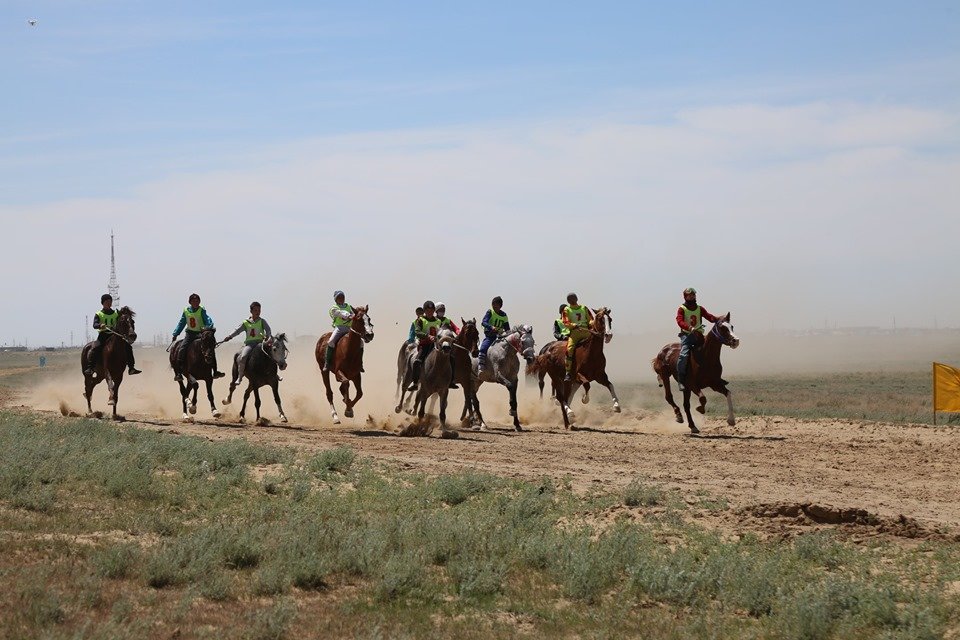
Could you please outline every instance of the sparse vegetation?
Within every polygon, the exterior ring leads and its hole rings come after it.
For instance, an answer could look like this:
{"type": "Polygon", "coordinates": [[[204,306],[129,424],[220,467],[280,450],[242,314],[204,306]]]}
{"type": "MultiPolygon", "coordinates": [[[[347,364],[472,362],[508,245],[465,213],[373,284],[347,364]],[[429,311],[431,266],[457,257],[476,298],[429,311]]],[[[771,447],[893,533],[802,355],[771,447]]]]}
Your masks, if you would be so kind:
{"type": "MultiPolygon", "coordinates": [[[[550,479],[526,483],[473,472],[430,477],[380,467],[343,447],[306,458],[237,440],[221,443],[121,428],[96,422],[0,411],[0,523],[3,533],[0,636],[42,635],[104,637],[166,634],[200,625],[226,635],[266,638],[298,637],[307,630],[336,636],[451,637],[586,635],[662,637],[937,638],[960,621],[957,601],[946,594],[956,580],[960,546],[946,542],[928,542],[917,549],[879,542],[864,547],[822,532],[791,540],[727,539],[689,523],[684,501],[650,481],[638,477],[624,487],[580,495],[550,479]],[[269,489],[250,469],[269,465],[269,489]],[[629,510],[635,517],[604,520],[610,509],[629,510]]],[[[726,509],[723,499],[700,494],[697,504],[726,509]]]]}

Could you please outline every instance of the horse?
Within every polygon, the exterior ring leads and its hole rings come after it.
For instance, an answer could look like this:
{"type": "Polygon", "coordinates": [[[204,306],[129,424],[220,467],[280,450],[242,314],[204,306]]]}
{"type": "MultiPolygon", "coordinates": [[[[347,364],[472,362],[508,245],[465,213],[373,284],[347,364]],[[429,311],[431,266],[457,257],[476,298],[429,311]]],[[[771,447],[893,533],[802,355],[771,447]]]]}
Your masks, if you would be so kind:
{"type": "Polygon", "coordinates": [[[424,418],[427,400],[434,395],[439,395],[439,415],[441,430],[441,437],[451,437],[446,424],[446,410],[452,370],[452,360],[451,355],[456,336],[453,331],[447,328],[441,328],[435,338],[435,347],[425,359],[413,408],[417,413],[419,420],[424,418]]]}
{"type": "MultiPolygon", "coordinates": [[[[362,345],[374,339],[373,324],[368,314],[369,306],[353,307],[353,316],[349,332],[338,341],[332,361],[331,368],[340,383],[340,390],[345,406],[344,415],[348,418],[354,417],[353,408],[363,395],[361,380],[362,345]],[[349,386],[351,381],[354,385],[357,395],[351,400],[349,396],[349,386]]],[[[320,337],[316,345],[315,356],[321,372],[334,424],[341,424],[334,402],[330,379],[330,371],[323,371],[326,348],[332,332],[327,332],[320,337]]]]}
{"type": "Polygon", "coordinates": [[[473,406],[465,405],[461,422],[470,411],[470,420],[474,422],[473,409],[476,409],[476,423],[473,430],[482,430],[487,428],[479,410],[479,403],[476,399],[477,390],[485,382],[502,384],[507,388],[509,395],[509,413],[513,418],[513,426],[516,431],[523,431],[517,409],[517,391],[520,367],[519,359],[521,355],[529,366],[535,361],[535,341],[533,335],[533,328],[529,325],[517,325],[512,331],[508,332],[490,347],[487,354],[487,365],[482,375],[478,375],[478,358],[471,358],[472,375],[475,381],[473,391],[474,401],[473,406]]]}
{"type": "MultiPolygon", "coordinates": [[[[288,352],[285,333],[281,333],[263,341],[249,353],[248,360],[243,374],[249,381],[243,397],[243,402],[239,415],[239,421],[244,422],[246,405],[252,391],[254,395],[257,421],[261,419],[260,413],[261,401],[258,388],[268,384],[272,389],[275,401],[280,414],[280,419],[284,424],[288,421],[283,410],[278,390],[279,378],[278,372],[286,369],[287,365],[286,360],[288,352]]],[[[234,390],[240,385],[241,381],[234,382],[237,378],[240,351],[234,355],[232,374],[228,397],[222,401],[223,406],[231,403],[234,390]]]]}
{"type": "MultiPolygon", "coordinates": [[[[109,393],[108,405],[112,406],[112,419],[118,420],[117,408],[118,394],[128,362],[128,350],[136,339],[134,313],[129,307],[125,306],[119,310],[116,325],[111,329],[105,330],[111,334],[105,342],[95,365],[94,375],[89,376],[84,373],[85,390],[84,395],[87,401],[89,413],[93,413],[91,403],[93,389],[103,380],[107,381],[109,393]]],[[[81,370],[85,371],[89,352],[95,345],[95,341],[85,345],[81,354],[81,370]]]]}
{"type": "MultiPolygon", "coordinates": [[[[480,338],[476,319],[466,320],[461,317],[461,330],[457,335],[453,346],[452,359],[454,382],[460,385],[464,394],[464,414],[470,406],[471,417],[474,412],[480,416],[479,402],[477,399],[474,378],[472,373],[473,367],[472,358],[477,352],[480,338]]],[[[465,418],[461,416],[461,424],[465,418]]]]}
{"type": "Polygon", "coordinates": [[[542,383],[544,375],[550,375],[553,394],[561,407],[565,429],[576,428],[572,421],[576,418],[569,406],[570,401],[578,388],[584,384],[585,392],[582,403],[586,405],[589,401],[589,382],[595,381],[607,388],[613,400],[613,410],[618,413],[622,410],[613,385],[605,371],[606,360],[603,351],[603,345],[613,338],[611,309],[604,307],[593,310],[594,316],[589,327],[591,336],[576,346],[574,354],[573,378],[570,383],[563,382],[565,375],[566,341],[557,341],[551,349],[536,358],[527,368],[527,374],[537,374],[542,383]]]}
{"type": "MultiPolygon", "coordinates": [[[[217,419],[222,415],[215,404],[212,386],[216,344],[215,329],[211,327],[201,330],[199,338],[192,343],[187,353],[186,364],[186,370],[181,372],[186,378],[186,382],[178,380],[182,401],[184,420],[192,420],[192,414],[196,414],[198,388],[200,379],[205,381],[208,399],[211,407],[212,416],[217,419]],[[192,390],[193,396],[188,413],[187,398],[192,390]]],[[[182,338],[170,346],[169,353],[169,359],[171,367],[176,372],[178,368],[178,354],[183,342],[182,338]]]]}
{"type": "MultiPolygon", "coordinates": [[[[705,413],[706,398],[701,390],[709,388],[725,396],[728,404],[727,424],[731,426],[735,425],[735,420],[731,391],[727,388],[728,382],[722,379],[722,366],[720,360],[721,347],[726,345],[733,349],[739,347],[740,339],[734,334],[729,311],[725,316],[721,316],[706,336],[698,353],[691,353],[688,363],[688,370],[686,384],[683,390],[683,405],[691,433],[699,433],[690,411],[690,395],[695,392],[700,400],[697,412],[705,413]]],[[[683,424],[683,419],[679,408],[674,401],[670,384],[670,376],[677,376],[677,364],[680,348],[680,343],[672,343],[664,346],[652,361],[653,370],[657,375],[659,386],[663,387],[666,401],[674,410],[677,422],[683,424]]]]}

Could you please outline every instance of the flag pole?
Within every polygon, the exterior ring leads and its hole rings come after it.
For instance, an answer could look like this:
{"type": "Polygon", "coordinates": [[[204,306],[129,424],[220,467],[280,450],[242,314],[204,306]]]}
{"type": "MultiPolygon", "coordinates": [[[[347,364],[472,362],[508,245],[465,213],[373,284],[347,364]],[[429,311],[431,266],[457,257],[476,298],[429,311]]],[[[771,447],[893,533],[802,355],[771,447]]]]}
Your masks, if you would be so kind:
{"type": "Polygon", "coordinates": [[[936,412],[937,402],[936,391],[937,387],[936,380],[936,362],[932,362],[932,374],[933,396],[933,425],[936,426],[936,412]]]}

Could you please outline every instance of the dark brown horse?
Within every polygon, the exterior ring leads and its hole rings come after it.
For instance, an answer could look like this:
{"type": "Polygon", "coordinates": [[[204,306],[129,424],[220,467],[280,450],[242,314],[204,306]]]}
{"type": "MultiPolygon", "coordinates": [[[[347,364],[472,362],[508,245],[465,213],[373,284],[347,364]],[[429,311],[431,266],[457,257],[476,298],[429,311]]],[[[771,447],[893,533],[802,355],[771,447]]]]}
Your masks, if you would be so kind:
{"type": "MultiPolygon", "coordinates": [[[[705,413],[706,396],[701,391],[710,388],[725,396],[728,404],[728,424],[733,426],[735,422],[731,393],[722,377],[722,366],[720,360],[721,347],[727,345],[734,349],[739,346],[740,341],[733,331],[733,327],[730,323],[730,312],[719,318],[705,338],[699,351],[690,354],[686,383],[683,393],[683,405],[691,433],[699,433],[690,410],[690,394],[695,393],[699,399],[698,413],[705,413]]],[[[665,399],[674,410],[677,422],[683,424],[683,419],[680,410],[673,398],[669,377],[676,377],[680,343],[672,343],[664,346],[652,362],[653,369],[657,376],[659,384],[664,388],[665,399]]]]}
{"type": "MultiPolygon", "coordinates": [[[[92,413],[91,399],[93,390],[103,379],[107,381],[109,392],[108,405],[112,405],[112,416],[115,420],[119,419],[117,412],[118,394],[128,362],[128,351],[136,338],[134,313],[129,307],[125,306],[119,310],[116,324],[113,329],[107,329],[110,335],[100,352],[98,361],[94,365],[94,375],[90,376],[84,374],[85,384],[84,396],[88,405],[88,412],[92,413]]],[[[94,347],[95,341],[84,346],[81,355],[81,369],[85,371],[89,351],[94,347]]]]}
{"type": "MultiPolygon", "coordinates": [[[[260,409],[261,403],[259,388],[267,384],[271,388],[280,416],[281,423],[289,422],[282,408],[282,403],[279,393],[279,371],[285,370],[287,366],[286,360],[288,352],[285,333],[281,333],[263,341],[252,349],[248,356],[243,375],[248,381],[239,415],[239,422],[244,422],[247,403],[252,391],[254,395],[257,422],[261,421],[260,409]]],[[[237,352],[233,359],[232,374],[228,397],[222,401],[222,405],[230,405],[235,390],[243,381],[234,382],[238,377],[239,367],[238,362],[242,352],[237,352]]]]}
{"type": "MultiPolygon", "coordinates": [[[[216,407],[212,388],[215,359],[216,340],[214,327],[201,330],[200,337],[192,342],[187,353],[186,362],[186,370],[182,372],[186,378],[186,382],[178,381],[182,400],[184,420],[192,420],[191,415],[196,413],[198,388],[201,380],[206,383],[207,396],[210,403],[213,418],[219,418],[222,414],[216,407]],[[187,400],[191,390],[194,394],[188,409],[187,400]]],[[[178,371],[178,353],[183,344],[183,340],[179,340],[170,346],[169,359],[171,367],[174,371],[178,371]]]]}
{"type": "MultiPolygon", "coordinates": [[[[337,379],[340,383],[340,392],[346,406],[344,412],[345,417],[352,418],[354,414],[353,408],[363,395],[361,380],[361,360],[363,343],[370,342],[374,336],[372,329],[373,325],[368,314],[368,306],[353,307],[354,315],[349,332],[337,342],[332,361],[331,371],[336,372],[337,379]],[[357,395],[351,400],[349,396],[349,386],[351,381],[354,385],[357,395]]],[[[317,362],[320,367],[328,401],[331,407],[331,413],[334,424],[341,424],[335,407],[330,380],[330,372],[323,370],[326,348],[332,332],[327,332],[320,337],[317,343],[315,353],[317,362]]]]}
{"type": "MultiPolygon", "coordinates": [[[[527,374],[536,375],[542,380],[544,375],[550,375],[553,394],[561,406],[565,429],[573,428],[574,415],[568,404],[579,387],[594,380],[608,389],[614,402],[613,407],[615,412],[620,412],[620,404],[613,385],[605,371],[606,360],[603,351],[604,344],[612,339],[612,323],[611,310],[605,307],[593,310],[594,316],[589,328],[592,335],[574,348],[573,380],[569,383],[562,382],[565,376],[566,341],[557,341],[544,353],[538,356],[527,369],[527,374]]],[[[584,404],[589,403],[589,394],[587,390],[583,399],[584,404]]]]}
{"type": "Polygon", "coordinates": [[[479,402],[476,395],[476,385],[472,373],[472,356],[477,353],[480,338],[476,318],[468,321],[461,317],[462,325],[453,345],[451,360],[454,370],[454,382],[460,385],[464,394],[464,407],[461,418],[463,424],[468,412],[480,415],[479,402]]]}

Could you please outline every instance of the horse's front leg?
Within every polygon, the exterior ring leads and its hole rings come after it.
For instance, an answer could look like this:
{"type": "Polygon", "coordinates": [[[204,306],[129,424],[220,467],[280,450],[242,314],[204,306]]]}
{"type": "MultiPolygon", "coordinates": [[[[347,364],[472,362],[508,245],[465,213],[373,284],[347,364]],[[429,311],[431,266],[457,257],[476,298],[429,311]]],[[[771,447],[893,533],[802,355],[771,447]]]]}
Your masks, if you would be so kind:
{"type": "Polygon", "coordinates": [[[85,388],[84,395],[88,405],[88,415],[93,414],[91,401],[92,399],[92,392],[97,383],[92,376],[85,376],[84,385],[85,388]]]}
{"type": "Polygon", "coordinates": [[[186,385],[182,382],[178,382],[179,387],[181,395],[183,416],[183,420],[189,420],[190,416],[188,413],[188,402],[190,390],[190,386],[186,385]]]}
{"type": "Polygon", "coordinates": [[[107,404],[115,407],[115,385],[114,380],[109,371],[106,372],[106,377],[108,392],[108,399],[107,404]]]}
{"type": "Polygon", "coordinates": [[[602,380],[598,378],[597,382],[606,387],[610,393],[613,400],[613,409],[615,413],[621,413],[621,408],[618,397],[617,397],[613,383],[604,375],[602,380]]]}
{"type": "Polygon", "coordinates": [[[363,392],[361,380],[361,376],[359,372],[353,380],[356,392],[352,401],[346,398],[349,388],[349,379],[343,384],[345,396],[345,400],[347,407],[345,410],[345,416],[349,418],[354,418],[354,413],[353,408],[363,396],[363,392]]]}
{"type": "Polygon", "coordinates": [[[213,389],[213,382],[212,378],[205,381],[206,385],[207,396],[211,409],[213,418],[218,418],[222,416],[221,412],[217,409],[214,398],[213,389]]]}
{"type": "Polygon", "coordinates": [[[192,400],[189,409],[190,414],[196,414],[197,408],[197,399],[199,388],[199,382],[194,381],[190,383],[190,389],[192,392],[192,400]]]}
{"type": "Polygon", "coordinates": [[[114,421],[118,421],[122,418],[118,416],[117,409],[119,394],[120,381],[115,381],[112,391],[113,402],[112,411],[112,417],[114,421]]]}
{"type": "Polygon", "coordinates": [[[446,409],[448,401],[448,390],[443,390],[440,394],[439,413],[441,432],[447,432],[446,415],[446,409]]]}
{"type": "Polygon", "coordinates": [[[726,397],[728,410],[727,417],[727,422],[729,426],[735,426],[736,422],[735,417],[732,396],[732,392],[728,389],[724,383],[716,387],[710,387],[719,393],[720,393],[726,397]]]}
{"type": "MultiPolygon", "coordinates": [[[[561,403],[565,409],[565,421],[568,416],[571,430],[576,428],[575,421],[575,415],[569,405],[576,392],[580,386],[580,382],[576,379],[569,383],[569,391],[564,394],[564,398],[561,403]]],[[[563,388],[564,383],[561,383],[561,390],[563,388]]]]}
{"type": "Polygon", "coordinates": [[[253,393],[255,398],[254,402],[256,414],[256,421],[259,423],[261,419],[260,409],[261,405],[261,401],[259,392],[259,388],[254,388],[253,393]]]}
{"type": "Polygon", "coordinates": [[[277,406],[280,416],[281,422],[286,423],[288,422],[287,418],[284,413],[279,393],[279,384],[276,380],[271,383],[271,387],[273,392],[275,402],[277,406]]]}

